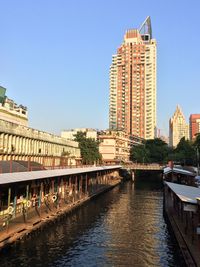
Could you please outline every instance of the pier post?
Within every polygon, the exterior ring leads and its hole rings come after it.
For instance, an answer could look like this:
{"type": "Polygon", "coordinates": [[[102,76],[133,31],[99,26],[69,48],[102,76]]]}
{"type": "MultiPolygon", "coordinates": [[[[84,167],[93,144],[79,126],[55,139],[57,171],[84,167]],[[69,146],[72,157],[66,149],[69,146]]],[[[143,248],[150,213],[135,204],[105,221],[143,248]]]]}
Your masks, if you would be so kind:
{"type": "Polygon", "coordinates": [[[85,176],[85,195],[87,195],[88,191],[87,193],[88,189],[88,184],[87,173],[85,176]]]}
{"type": "Polygon", "coordinates": [[[77,181],[77,174],[75,177],[75,202],[77,199],[77,195],[78,189],[77,186],[78,188],[77,181]]]}
{"type": "MultiPolygon", "coordinates": [[[[11,196],[11,189],[9,186],[8,191],[8,208],[10,206],[11,196]]],[[[9,228],[10,214],[8,214],[8,217],[6,223],[6,230],[8,233],[9,228]]]]}
{"type": "Polygon", "coordinates": [[[8,208],[10,206],[11,198],[11,188],[9,186],[8,191],[8,208]]]}
{"type": "Polygon", "coordinates": [[[27,221],[28,211],[27,206],[27,202],[29,199],[29,185],[27,185],[26,188],[26,211],[25,216],[27,221]]]}

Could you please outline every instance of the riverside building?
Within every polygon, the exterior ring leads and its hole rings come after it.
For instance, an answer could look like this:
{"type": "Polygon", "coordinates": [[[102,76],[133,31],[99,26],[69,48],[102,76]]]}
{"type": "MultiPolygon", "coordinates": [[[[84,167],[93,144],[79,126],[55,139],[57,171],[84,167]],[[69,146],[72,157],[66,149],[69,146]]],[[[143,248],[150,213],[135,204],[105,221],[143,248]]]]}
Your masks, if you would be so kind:
{"type": "Polygon", "coordinates": [[[116,129],[124,131],[131,135],[146,139],[153,139],[155,135],[156,119],[156,83],[157,63],[156,41],[152,36],[151,20],[149,16],[146,19],[139,29],[131,29],[126,31],[122,45],[118,49],[116,55],[113,55],[110,70],[110,88],[109,111],[109,129],[116,129]]]}
{"type": "MultiPolygon", "coordinates": [[[[80,150],[78,146],[78,143],[72,140],[67,140],[59,136],[49,133],[31,128],[27,126],[28,123],[27,108],[21,105],[18,106],[13,100],[9,99],[5,96],[6,89],[0,86],[0,161],[30,161],[39,163],[46,167],[50,167],[71,165],[80,164],[81,161],[80,150]]],[[[2,168],[0,163],[0,173],[2,168]]]]}
{"type": "Polygon", "coordinates": [[[187,123],[186,122],[185,117],[179,105],[178,105],[174,114],[170,119],[169,124],[169,146],[174,147],[176,147],[179,142],[181,139],[181,138],[185,137],[185,139],[189,139],[189,127],[187,123]]]}
{"type": "Polygon", "coordinates": [[[13,100],[8,98],[5,94],[7,89],[1,86],[0,86],[0,118],[1,120],[5,120],[10,122],[19,124],[20,125],[28,126],[28,114],[27,107],[24,107],[26,106],[16,104],[13,100]]]}
{"type": "Polygon", "coordinates": [[[131,136],[125,132],[124,131],[116,130],[107,130],[105,131],[99,132],[98,136],[98,140],[100,141],[99,147],[99,151],[102,155],[102,158],[103,162],[107,163],[116,162],[120,161],[127,162],[130,160],[130,151],[133,146],[136,145],[142,144],[142,139],[135,136],[135,137],[131,136]]]}
{"type": "Polygon", "coordinates": [[[9,122],[9,121],[0,120],[0,160],[13,160],[34,161],[46,166],[52,166],[61,165],[65,159],[65,165],[75,165],[77,161],[80,161],[80,150],[77,142],[71,140],[67,140],[59,136],[49,133],[30,128],[25,126],[9,122]]]}
{"type": "Polygon", "coordinates": [[[196,136],[196,134],[200,133],[200,114],[191,114],[190,117],[189,121],[190,131],[190,140],[194,140],[196,136]]]}

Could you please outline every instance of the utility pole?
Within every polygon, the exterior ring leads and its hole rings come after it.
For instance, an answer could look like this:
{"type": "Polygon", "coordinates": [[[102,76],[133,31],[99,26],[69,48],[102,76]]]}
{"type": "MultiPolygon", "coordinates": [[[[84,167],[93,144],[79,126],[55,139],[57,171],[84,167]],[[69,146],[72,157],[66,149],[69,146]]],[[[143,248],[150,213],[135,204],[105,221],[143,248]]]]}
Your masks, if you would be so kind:
{"type": "Polygon", "coordinates": [[[199,176],[199,149],[197,145],[197,151],[196,149],[197,153],[197,176],[199,176]]]}

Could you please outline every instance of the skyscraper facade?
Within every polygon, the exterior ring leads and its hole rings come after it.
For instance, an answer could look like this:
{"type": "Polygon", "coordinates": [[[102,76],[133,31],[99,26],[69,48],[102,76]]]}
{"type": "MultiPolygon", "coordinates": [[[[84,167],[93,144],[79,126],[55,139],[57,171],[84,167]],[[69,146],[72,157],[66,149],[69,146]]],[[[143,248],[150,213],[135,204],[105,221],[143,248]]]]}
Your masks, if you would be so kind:
{"type": "Polygon", "coordinates": [[[185,139],[189,139],[189,126],[186,122],[185,117],[179,105],[178,105],[174,114],[170,119],[169,124],[169,145],[172,147],[176,147],[182,137],[185,137],[185,139]]]}
{"type": "Polygon", "coordinates": [[[192,114],[191,113],[189,122],[190,126],[190,140],[194,140],[196,138],[196,134],[200,133],[200,114],[192,114]]]}
{"type": "Polygon", "coordinates": [[[154,139],[156,123],[156,90],[157,92],[156,83],[157,64],[156,40],[152,38],[152,33],[150,17],[147,18],[139,29],[131,29],[126,31],[122,45],[118,49],[116,54],[112,58],[112,63],[110,69],[110,89],[109,122],[109,128],[114,129],[123,130],[132,135],[147,139],[154,139]]]}

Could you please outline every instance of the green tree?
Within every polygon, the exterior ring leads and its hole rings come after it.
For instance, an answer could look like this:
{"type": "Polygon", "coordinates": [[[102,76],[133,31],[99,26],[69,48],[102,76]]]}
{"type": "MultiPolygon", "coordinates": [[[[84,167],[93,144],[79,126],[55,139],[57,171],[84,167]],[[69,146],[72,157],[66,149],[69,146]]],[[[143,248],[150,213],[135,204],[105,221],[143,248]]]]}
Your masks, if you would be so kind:
{"type": "Polygon", "coordinates": [[[200,162],[200,135],[199,133],[196,137],[195,141],[194,141],[193,145],[195,152],[195,160],[196,158],[195,162],[195,166],[196,164],[198,168],[200,164],[199,160],[200,162]]]}
{"type": "Polygon", "coordinates": [[[130,159],[135,162],[142,163],[147,163],[149,160],[149,152],[146,148],[145,145],[136,145],[138,146],[134,146],[131,148],[130,155],[130,159]]]}
{"type": "Polygon", "coordinates": [[[196,155],[194,146],[191,141],[185,139],[185,137],[182,137],[180,141],[177,146],[174,150],[173,160],[182,164],[183,165],[194,165],[195,161],[195,155],[196,155]]]}
{"type": "Polygon", "coordinates": [[[75,136],[75,142],[76,140],[79,144],[79,146],[81,153],[82,160],[83,164],[93,164],[96,162],[102,161],[101,160],[102,158],[100,153],[99,152],[99,142],[94,139],[90,138],[86,138],[86,133],[82,132],[77,132],[77,134],[75,136]]]}
{"type": "Polygon", "coordinates": [[[199,149],[200,151],[200,135],[199,133],[196,137],[196,138],[193,145],[194,145],[194,147],[199,149]]]}
{"type": "Polygon", "coordinates": [[[169,153],[169,149],[168,145],[164,141],[159,138],[154,138],[156,139],[152,139],[146,140],[145,145],[145,146],[149,153],[149,162],[152,163],[162,163],[167,160],[168,155],[169,153]]]}
{"type": "Polygon", "coordinates": [[[142,163],[162,163],[167,160],[168,155],[170,150],[169,149],[168,145],[162,140],[158,138],[153,139],[147,140],[146,140],[143,145],[140,145],[132,147],[131,152],[131,159],[132,161],[136,161],[142,163]]]}

